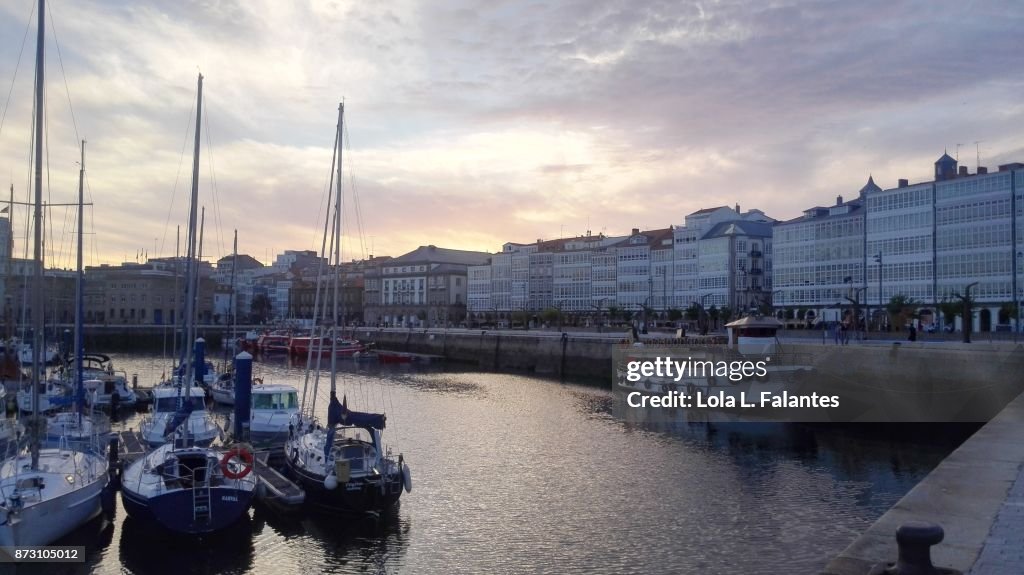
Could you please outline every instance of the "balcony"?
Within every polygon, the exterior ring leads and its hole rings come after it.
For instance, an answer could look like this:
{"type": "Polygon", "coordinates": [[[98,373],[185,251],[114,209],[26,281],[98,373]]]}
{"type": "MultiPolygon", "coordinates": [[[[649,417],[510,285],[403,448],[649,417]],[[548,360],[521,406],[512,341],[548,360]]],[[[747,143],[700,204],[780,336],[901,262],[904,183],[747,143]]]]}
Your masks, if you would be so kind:
{"type": "Polygon", "coordinates": [[[763,255],[761,251],[759,250],[751,250],[749,253],[749,257],[754,258],[759,258],[763,255]]]}
{"type": "Polygon", "coordinates": [[[758,276],[763,274],[763,270],[759,268],[753,268],[749,270],[749,274],[754,276],[758,276]]]}

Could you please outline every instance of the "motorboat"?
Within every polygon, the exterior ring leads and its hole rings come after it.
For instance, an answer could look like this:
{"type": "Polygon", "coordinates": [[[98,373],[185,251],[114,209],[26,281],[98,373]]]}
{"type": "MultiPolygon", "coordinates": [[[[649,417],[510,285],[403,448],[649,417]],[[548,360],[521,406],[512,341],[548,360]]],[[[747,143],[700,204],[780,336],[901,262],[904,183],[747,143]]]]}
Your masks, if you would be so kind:
{"type": "Polygon", "coordinates": [[[152,390],[153,398],[151,415],[142,421],[140,428],[144,441],[153,448],[167,443],[167,436],[174,430],[175,417],[181,417],[181,406],[189,406],[182,422],[188,429],[193,444],[199,446],[208,446],[223,433],[205,406],[205,392],[199,386],[159,386],[152,390]]]}

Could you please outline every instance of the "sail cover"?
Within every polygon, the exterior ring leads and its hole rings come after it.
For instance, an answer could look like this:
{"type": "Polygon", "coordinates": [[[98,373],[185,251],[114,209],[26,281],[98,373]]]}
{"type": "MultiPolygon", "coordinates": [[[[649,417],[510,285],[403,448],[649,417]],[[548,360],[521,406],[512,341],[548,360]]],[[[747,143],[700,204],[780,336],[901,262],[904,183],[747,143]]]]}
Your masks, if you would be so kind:
{"type": "Polygon", "coordinates": [[[191,399],[186,397],[181,406],[167,423],[165,427],[163,435],[166,436],[172,433],[184,422],[188,419],[193,410],[193,405],[191,399]]]}
{"type": "Polygon", "coordinates": [[[347,397],[343,398],[342,403],[337,400],[336,393],[332,390],[328,410],[328,427],[330,431],[337,425],[384,430],[386,422],[386,415],[363,412],[352,411],[347,408],[347,397]]]}

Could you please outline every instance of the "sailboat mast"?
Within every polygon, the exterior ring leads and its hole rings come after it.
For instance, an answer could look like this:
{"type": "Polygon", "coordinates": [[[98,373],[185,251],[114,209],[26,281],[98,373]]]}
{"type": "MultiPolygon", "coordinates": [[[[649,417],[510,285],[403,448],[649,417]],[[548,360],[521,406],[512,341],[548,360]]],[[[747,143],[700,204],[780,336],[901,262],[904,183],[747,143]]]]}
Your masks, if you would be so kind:
{"type": "Polygon", "coordinates": [[[332,324],[334,328],[331,334],[331,391],[335,392],[336,388],[337,350],[337,333],[339,301],[339,287],[341,228],[341,206],[342,184],[342,158],[344,131],[343,117],[344,111],[344,104],[340,102],[339,107],[338,132],[338,152],[334,230],[334,265],[335,263],[332,309],[332,324]]]}
{"type": "Polygon", "coordinates": [[[36,60],[36,80],[34,153],[35,157],[34,176],[34,265],[32,299],[33,339],[31,375],[33,419],[31,445],[31,469],[38,469],[40,443],[39,434],[39,370],[43,341],[43,293],[42,212],[42,153],[44,101],[44,47],[45,25],[45,0],[39,0],[36,60]]]}
{"type": "Polygon", "coordinates": [[[203,75],[199,74],[198,81],[193,166],[189,227],[187,231],[186,278],[186,299],[184,340],[182,352],[185,357],[184,379],[183,386],[191,386],[193,377],[191,334],[193,317],[195,312],[195,294],[193,290],[193,275],[197,274],[196,249],[197,240],[196,232],[198,201],[199,164],[201,139],[202,99],[202,85],[203,75]]]}
{"type": "MultiPolygon", "coordinates": [[[[172,312],[175,315],[171,318],[171,324],[176,325],[181,321],[182,313],[179,304],[180,303],[178,290],[179,288],[180,264],[180,224],[176,229],[176,239],[174,269],[174,284],[172,312]]],[[[176,368],[173,363],[178,358],[177,349],[178,335],[172,334],[172,368],[176,368]]]]}
{"type": "Polygon", "coordinates": [[[231,291],[229,299],[229,311],[232,321],[232,346],[237,340],[237,335],[236,331],[237,325],[237,321],[235,306],[235,289],[236,291],[235,281],[237,266],[238,249],[237,248],[237,230],[235,228],[233,242],[233,254],[231,278],[231,291]]]}
{"type": "Polygon", "coordinates": [[[81,156],[78,198],[79,202],[78,211],[77,273],[76,280],[74,350],[75,358],[76,400],[80,427],[84,408],[83,361],[83,316],[83,245],[84,205],[85,140],[81,141],[81,156]]]}

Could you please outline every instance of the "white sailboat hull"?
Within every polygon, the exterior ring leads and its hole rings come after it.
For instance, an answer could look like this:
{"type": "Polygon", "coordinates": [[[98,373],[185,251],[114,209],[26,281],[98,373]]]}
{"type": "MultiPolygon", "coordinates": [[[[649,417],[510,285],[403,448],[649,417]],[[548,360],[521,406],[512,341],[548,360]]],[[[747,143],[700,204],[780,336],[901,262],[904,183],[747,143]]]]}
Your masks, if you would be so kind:
{"type": "Polygon", "coordinates": [[[15,472],[15,466],[20,466],[30,461],[26,455],[4,465],[0,494],[5,498],[0,508],[0,546],[40,546],[47,545],[69,533],[94,517],[101,511],[101,493],[107,482],[107,475],[103,469],[102,458],[66,451],[68,450],[43,450],[40,456],[40,471],[15,472]],[[41,490],[28,492],[24,489],[16,489],[17,483],[31,477],[39,477],[45,487],[41,490]],[[23,504],[16,512],[11,504],[11,496],[17,490],[21,492],[23,504]],[[67,485],[67,476],[75,477],[76,485],[67,485]],[[42,494],[33,501],[32,493],[42,494]],[[80,473],[75,473],[76,462],[80,473]]]}

